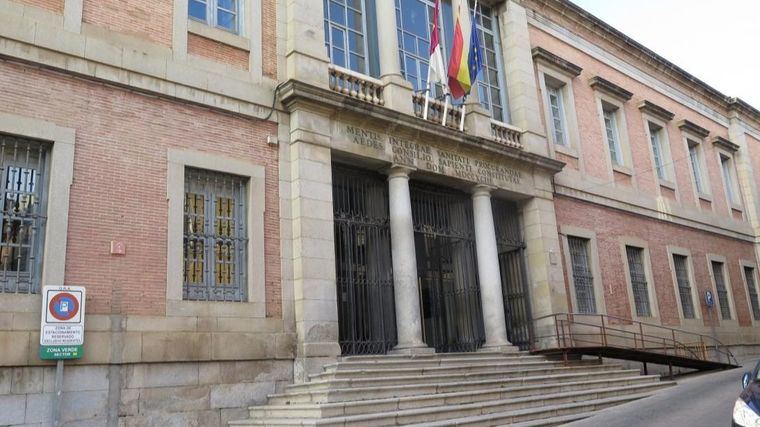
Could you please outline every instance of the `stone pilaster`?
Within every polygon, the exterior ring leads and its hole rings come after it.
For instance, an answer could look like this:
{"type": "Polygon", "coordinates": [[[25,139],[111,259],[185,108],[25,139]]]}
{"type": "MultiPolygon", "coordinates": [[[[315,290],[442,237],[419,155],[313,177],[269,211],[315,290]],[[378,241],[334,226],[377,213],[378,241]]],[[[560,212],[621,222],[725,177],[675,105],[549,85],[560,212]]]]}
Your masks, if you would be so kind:
{"type": "Polygon", "coordinates": [[[378,44],[381,79],[384,84],[383,94],[386,107],[410,115],[414,114],[412,97],[413,93],[413,85],[402,77],[401,72],[398,43],[395,2],[391,1],[376,1],[376,14],[379,31],[378,38],[378,44]]]}
{"type": "Polygon", "coordinates": [[[319,371],[325,363],[334,362],[340,351],[338,340],[338,320],[333,229],[331,155],[330,148],[296,139],[290,146],[291,178],[292,252],[294,311],[297,347],[294,375],[296,382],[304,382],[308,374],[319,371]]]}
{"type": "Polygon", "coordinates": [[[389,188],[389,207],[391,234],[393,276],[397,333],[398,343],[393,352],[406,353],[433,352],[423,341],[419,297],[415,245],[409,182],[410,168],[394,166],[390,169],[388,178],[389,188]]]}
{"type": "Polygon", "coordinates": [[[322,2],[311,0],[288,0],[287,5],[287,27],[286,68],[287,79],[295,79],[325,88],[329,86],[328,73],[329,58],[324,45],[324,12],[322,2]]]}
{"type": "Polygon", "coordinates": [[[507,338],[505,315],[503,301],[501,277],[499,266],[498,253],[491,201],[491,186],[478,185],[474,189],[472,197],[476,244],[479,283],[486,340],[483,350],[514,350],[507,338]]]}
{"type": "MultiPolygon", "coordinates": [[[[560,244],[553,200],[535,197],[522,204],[522,212],[526,250],[526,258],[527,268],[530,273],[529,278],[531,294],[532,318],[537,318],[551,314],[564,312],[568,311],[567,297],[560,255],[560,244]]],[[[550,319],[545,322],[537,322],[535,331],[537,336],[547,336],[553,334],[554,326],[550,319]]]]}
{"type": "Polygon", "coordinates": [[[544,129],[541,120],[541,112],[532,58],[526,11],[522,6],[510,0],[499,8],[501,27],[501,43],[503,54],[503,63],[508,64],[505,68],[505,79],[508,96],[511,124],[524,130],[521,141],[527,151],[543,155],[549,155],[549,150],[544,129]]]}
{"type": "Polygon", "coordinates": [[[476,94],[476,88],[473,88],[471,95],[475,95],[475,98],[471,100],[469,96],[465,106],[465,131],[470,135],[488,139],[492,139],[491,124],[491,116],[489,111],[478,102],[476,94]]]}

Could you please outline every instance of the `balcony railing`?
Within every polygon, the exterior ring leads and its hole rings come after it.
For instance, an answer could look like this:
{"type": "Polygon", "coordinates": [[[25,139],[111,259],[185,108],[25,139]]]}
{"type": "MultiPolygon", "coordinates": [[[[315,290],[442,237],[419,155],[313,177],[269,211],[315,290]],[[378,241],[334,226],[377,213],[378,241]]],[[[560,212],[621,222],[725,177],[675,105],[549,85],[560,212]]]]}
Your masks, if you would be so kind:
{"type": "Polygon", "coordinates": [[[492,134],[495,142],[513,148],[522,149],[523,147],[520,141],[520,138],[522,131],[519,129],[502,122],[491,120],[491,126],[492,134]]]}
{"type": "MultiPolygon", "coordinates": [[[[462,115],[461,107],[455,106],[449,103],[447,109],[442,101],[436,99],[430,98],[428,102],[427,120],[439,124],[443,124],[444,110],[446,110],[446,121],[445,126],[454,129],[459,129],[462,115]]],[[[413,102],[415,115],[420,118],[424,118],[425,98],[424,93],[415,92],[413,96],[413,102]]]]}
{"type": "Polygon", "coordinates": [[[383,92],[383,84],[380,80],[331,64],[329,67],[329,85],[330,89],[356,99],[376,105],[384,105],[383,92]]]}

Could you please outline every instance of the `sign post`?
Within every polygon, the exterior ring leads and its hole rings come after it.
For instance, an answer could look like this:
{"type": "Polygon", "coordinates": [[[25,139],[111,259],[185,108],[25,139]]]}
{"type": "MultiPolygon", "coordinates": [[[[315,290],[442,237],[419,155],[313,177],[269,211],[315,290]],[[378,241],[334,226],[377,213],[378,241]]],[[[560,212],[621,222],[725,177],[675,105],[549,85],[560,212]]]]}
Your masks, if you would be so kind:
{"type": "Polygon", "coordinates": [[[42,301],[39,357],[43,360],[56,360],[57,364],[55,380],[55,389],[53,405],[53,426],[58,427],[60,423],[60,406],[62,390],[64,359],[80,359],[83,354],[85,306],[85,288],[78,286],[45,286],[42,290],[43,297],[42,301]]]}

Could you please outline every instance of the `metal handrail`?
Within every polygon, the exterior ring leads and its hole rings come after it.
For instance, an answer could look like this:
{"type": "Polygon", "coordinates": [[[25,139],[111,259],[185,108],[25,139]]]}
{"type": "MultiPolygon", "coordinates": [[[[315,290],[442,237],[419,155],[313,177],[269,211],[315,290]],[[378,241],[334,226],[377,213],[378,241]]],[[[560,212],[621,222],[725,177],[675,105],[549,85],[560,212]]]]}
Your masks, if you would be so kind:
{"type": "Polygon", "coordinates": [[[568,349],[599,346],[650,352],[705,361],[723,362],[723,356],[729,365],[738,365],[736,358],[727,346],[717,339],[707,335],[611,315],[574,313],[555,313],[533,319],[535,326],[533,331],[539,331],[541,327],[551,329],[553,333],[542,335],[534,334],[532,344],[533,350],[538,350],[537,344],[553,339],[558,349],[568,349]],[[553,318],[553,325],[546,324],[539,327],[538,323],[553,318]],[[721,360],[714,360],[713,353],[721,360]]]}

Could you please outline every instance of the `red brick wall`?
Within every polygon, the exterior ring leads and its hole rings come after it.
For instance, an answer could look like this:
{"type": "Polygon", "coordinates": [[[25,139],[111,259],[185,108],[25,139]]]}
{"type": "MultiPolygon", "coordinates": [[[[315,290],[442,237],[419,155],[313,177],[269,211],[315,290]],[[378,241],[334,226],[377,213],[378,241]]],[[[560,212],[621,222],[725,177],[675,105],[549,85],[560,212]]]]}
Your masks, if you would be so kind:
{"type": "Polygon", "coordinates": [[[147,39],[153,42],[171,47],[172,42],[173,1],[127,0],[84,0],[83,9],[83,22],[103,27],[118,32],[147,39]]]}
{"type": "Polygon", "coordinates": [[[277,57],[276,44],[276,0],[262,0],[262,62],[263,74],[268,77],[276,78],[277,57]]]}
{"type": "Polygon", "coordinates": [[[38,118],[76,129],[76,145],[73,182],[71,191],[65,282],[88,287],[88,312],[160,315],[165,313],[167,230],[166,180],[168,148],[185,148],[238,158],[266,166],[265,252],[267,312],[271,317],[281,314],[279,230],[278,151],[266,145],[266,134],[276,133],[276,125],[216,112],[211,110],[129,92],[116,88],[0,60],[0,111],[38,118]],[[109,256],[110,240],[123,240],[126,244],[126,256],[109,256]]]}
{"type": "MultiPolygon", "coordinates": [[[[567,225],[595,231],[597,236],[598,255],[602,277],[600,282],[596,279],[595,287],[603,284],[607,314],[630,318],[631,314],[621,244],[622,237],[632,237],[647,241],[659,312],[664,325],[680,325],[676,298],[667,250],[668,245],[686,248],[691,251],[691,260],[694,270],[697,289],[700,296],[712,287],[706,255],[710,253],[727,257],[726,268],[728,272],[737,313],[733,313],[734,318],[738,315],[739,325],[751,326],[750,313],[740,266],[739,260],[754,261],[753,244],[678,225],[612,209],[562,196],[555,198],[555,209],[559,226],[567,225]]],[[[710,323],[706,307],[700,297],[701,313],[706,325],[710,323]]],[[[566,276],[567,292],[572,289],[566,276]]]]}
{"type": "Polygon", "coordinates": [[[249,52],[194,34],[188,33],[188,53],[223,63],[239,69],[245,70],[249,70],[249,52]]]}
{"type": "Polygon", "coordinates": [[[13,0],[14,2],[40,7],[57,13],[62,13],[64,8],[64,0],[13,0]]]}

